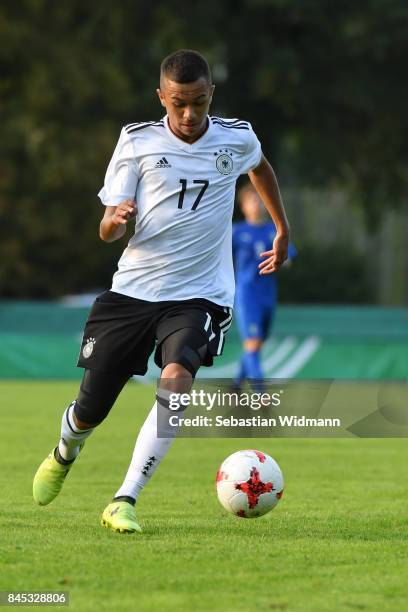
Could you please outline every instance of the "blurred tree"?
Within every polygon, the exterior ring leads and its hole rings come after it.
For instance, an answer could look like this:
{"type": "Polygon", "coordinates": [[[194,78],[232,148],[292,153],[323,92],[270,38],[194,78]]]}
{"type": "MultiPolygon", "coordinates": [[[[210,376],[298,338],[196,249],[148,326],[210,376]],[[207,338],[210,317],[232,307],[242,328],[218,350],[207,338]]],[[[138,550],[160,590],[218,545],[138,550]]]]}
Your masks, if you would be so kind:
{"type": "Polygon", "coordinates": [[[284,303],[304,303],[367,304],[372,303],[374,296],[373,290],[369,283],[363,260],[359,254],[350,249],[350,245],[325,246],[313,244],[304,244],[299,248],[298,257],[288,273],[285,269],[279,273],[279,299],[284,303]]]}
{"type": "Polygon", "coordinates": [[[268,149],[273,153],[280,177],[289,180],[295,176],[309,184],[324,184],[335,181],[346,185],[365,209],[368,222],[374,224],[379,218],[384,203],[395,207],[405,204],[408,183],[408,147],[406,138],[408,98],[404,66],[408,51],[408,4],[400,0],[364,0],[360,3],[307,0],[298,3],[287,0],[235,0],[229,4],[230,23],[225,32],[228,58],[228,90],[224,95],[234,101],[234,113],[254,118],[254,123],[268,149]]]}
{"type": "Polygon", "coordinates": [[[3,0],[0,10],[1,126],[0,222],[0,290],[2,297],[49,297],[108,285],[124,243],[105,246],[98,238],[98,224],[103,211],[95,198],[122,124],[161,116],[162,110],[155,96],[160,59],[178,47],[192,47],[204,53],[212,64],[217,85],[213,113],[251,119],[283,181],[319,185],[336,181],[354,193],[357,202],[365,208],[368,222],[377,222],[384,202],[396,207],[402,204],[407,185],[406,109],[408,104],[404,65],[408,38],[408,7],[403,0],[364,0],[360,3],[305,0],[299,4],[288,0],[241,0],[184,4],[171,0],[165,3],[146,3],[139,0],[85,2],[75,0],[65,3],[48,0],[3,0]]]}

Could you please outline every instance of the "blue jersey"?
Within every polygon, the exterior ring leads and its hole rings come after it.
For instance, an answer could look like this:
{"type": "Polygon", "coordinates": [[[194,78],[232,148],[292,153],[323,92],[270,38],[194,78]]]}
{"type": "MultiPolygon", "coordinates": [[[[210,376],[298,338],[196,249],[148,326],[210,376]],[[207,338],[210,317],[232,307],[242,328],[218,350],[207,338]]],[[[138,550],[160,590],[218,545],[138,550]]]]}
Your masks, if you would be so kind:
{"type": "MultiPolygon", "coordinates": [[[[264,300],[270,302],[276,301],[277,295],[277,277],[275,273],[268,275],[260,275],[258,266],[263,260],[259,254],[264,251],[271,250],[276,233],[274,222],[268,222],[257,225],[244,222],[234,223],[232,240],[237,297],[247,294],[256,297],[256,299],[264,300]]],[[[290,242],[289,246],[288,257],[291,259],[296,256],[296,249],[290,242]]]]}
{"type": "MultiPolygon", "coordinates": [[[[232,241],[236,287],[235,310],[241,337],[245,338],[258,337],[265,338],[273,319],[277,298],[277,275],[273,273],[268,275],[260,275],[258,265],[264,260],[260,256],[261,252],[271,250],[276,233],[274,222],[268,222],[257,225],[248,223],[244,221],[233,225],[232,241]]],[[[297,251],[290,242],[288,253],[290,259],[295,258],[297,251]]]]}

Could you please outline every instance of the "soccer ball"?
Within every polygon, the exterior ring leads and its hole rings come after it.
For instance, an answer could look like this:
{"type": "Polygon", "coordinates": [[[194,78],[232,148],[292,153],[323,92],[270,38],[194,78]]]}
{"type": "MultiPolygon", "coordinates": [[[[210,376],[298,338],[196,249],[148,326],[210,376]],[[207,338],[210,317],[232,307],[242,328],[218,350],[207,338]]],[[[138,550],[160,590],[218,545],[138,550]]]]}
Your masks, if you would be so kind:
{"type": "Polygon", "coordinates": [[[221,465],[217,473],[216,484],[218,499],[225,509],[239,517],[250,518],[262,516],[274,508],[283,494],[283,476],[279,466],[273,458],[266,454],[256,450],[241,450],[227,457],[221,465]]]}

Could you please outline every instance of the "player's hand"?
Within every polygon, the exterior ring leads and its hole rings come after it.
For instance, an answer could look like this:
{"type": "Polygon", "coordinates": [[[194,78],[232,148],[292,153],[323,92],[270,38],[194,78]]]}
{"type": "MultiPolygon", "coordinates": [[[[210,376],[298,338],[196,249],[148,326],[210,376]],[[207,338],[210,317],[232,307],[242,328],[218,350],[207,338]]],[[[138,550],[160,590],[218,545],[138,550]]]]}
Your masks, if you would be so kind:
{"type": "Polygon", "coordinates": [[[287,234],[281,235],[277,234],[274,240],[272,250],[260,253],[260,257],[265,257],[266,259],[259,264],[259,274],[262,275],[270,274],[278,271],[287,258],[288,250],[289,237],[287,234]]]}
{"type": "Polygon", "coordinates": [[[116,208],[111,220],[114,225],[126,225],[130,220],[134,219],[137,213],[136,201],[128,199],[120,203],[116,208]]]}

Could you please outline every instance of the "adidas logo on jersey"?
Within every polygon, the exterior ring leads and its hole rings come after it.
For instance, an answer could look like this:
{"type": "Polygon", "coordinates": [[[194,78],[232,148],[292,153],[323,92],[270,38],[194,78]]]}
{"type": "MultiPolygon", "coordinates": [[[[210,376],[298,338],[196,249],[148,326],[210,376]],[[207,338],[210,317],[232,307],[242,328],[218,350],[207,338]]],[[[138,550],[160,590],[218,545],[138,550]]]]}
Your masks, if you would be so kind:
{"type": "Polygon", "coordinates": [[[155,168],[170,168],[171,166],[165,157],[163,157],[156,163],[155,168]]]}

